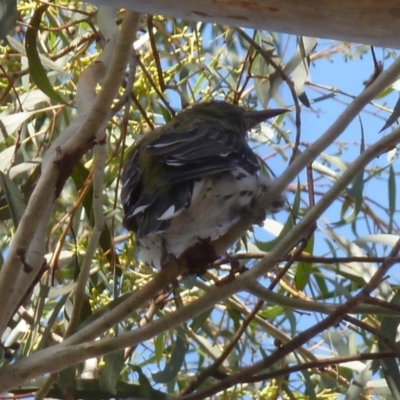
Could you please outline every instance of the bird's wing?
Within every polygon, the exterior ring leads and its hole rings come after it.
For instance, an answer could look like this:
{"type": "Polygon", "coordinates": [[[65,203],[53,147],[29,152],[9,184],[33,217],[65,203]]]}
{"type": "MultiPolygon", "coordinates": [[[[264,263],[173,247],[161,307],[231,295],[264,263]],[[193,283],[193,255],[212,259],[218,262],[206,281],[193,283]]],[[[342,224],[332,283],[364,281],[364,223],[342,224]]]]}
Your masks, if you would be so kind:
{"type": "Polygon", "coordinates": [[[183,210],[189,206],[191,202],[193,190],[193,181],[187,181],[176,184],[169,187],[164,190],[155,190],[150,193],[142,195],[137,204],[137,209],[140,209],[142,205],[146,209],[139,217],[140,220],[138,232],[138,238],[145,238],[155,233],[165,231],[169,226],[172,218],[178,215],[183,210]]]}
{"type": "Polygon", "coordinates": [[[187,181],[165,186],[161,185],[149,191],[146,191],[143,180],[143,172],[138,162],[139,155],[136,149],[129,156],[123,171],[122,178],[121,200],[125,214],[123,223],[126,228],[137,233],[139,238],[143,238],[155,233],[165,231],[170,224],[170,219],[190,205],[192,195],[193,191],[194,181],[188,180],[187,181]]]}
{"type": "Polygon", "coordinates": [[[209,125],[205,124],[190,131],[180,132],[173,132],[162,135],[155,141],[147,146],[147,150],[158,159],[158,161],[164,164],[164,179],[170,183],[181,182],[232,170],[238,165],[242,168],[249,172],[255,172],[259,170],[259,164],[255,154],[248,145],[243,134],[235,130],[230,130],[227,126],[215,124],[209,125]]]}
{"type": "Polygon", "coordinates": [[[122,176],[123,185],[121,194],[122,202],[125,211],[124,224],[126,228],[137,232],[138,238],[144,238],[167,229],[172,219],[191,204],[194,186],[204,177],[232,170],[239,166],[246,171],[254,173],[260,169],[259,163],[255,154],[248,145],[243,134],[238,131],[233,131],[222,124],[203,124],[192,131],[165,133],[142,150],[146,151],[164,168],[157,168],[157,173],[161,174],[157,179],[159,185],[146,192],[142,181],[146,179],[138,162],[139,155],[136,151],[130,155],[122,176]]]}
{"type": "Polygon", "coordinates": [[[133,152],[129,154],[127,161],[125,164],[121,179],[122,184],[121,193],[121,202],[124,209],[125,216],[124,219],[124,226],[128,229],[136,232],[138,228],[136,223],[136,219],[132,217],[137,213],[138,209],[137,204],[141,197],[142,187],[142,172],[138,164],[138,153],[136,149],[133,152]]]}

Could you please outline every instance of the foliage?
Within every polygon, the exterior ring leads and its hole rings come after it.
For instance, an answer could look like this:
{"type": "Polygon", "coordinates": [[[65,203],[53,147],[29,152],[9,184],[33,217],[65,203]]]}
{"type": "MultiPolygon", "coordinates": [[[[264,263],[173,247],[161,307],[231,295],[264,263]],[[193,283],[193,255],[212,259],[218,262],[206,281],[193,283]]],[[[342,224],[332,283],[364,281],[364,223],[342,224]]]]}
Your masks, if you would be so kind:
{"type": "MultiPolygon", "coordinates": [[[[385,398],[400,391],[396,344],[399,319],[398,278],[391,266],[398,261],[399,205],[396,189],[399,167],[395,148],[400,139],[398,128],[386,135],[378,132],[394,106],[398,85],[389,85],[399,73],[394,51],[382,50],[386,64],[393,64],[392,78],[382,79],[378,62],[368,90],[376,94],[364,112],[349,108],[352,119],[359,116],[358,124],[334,126],[336,135],[324,136],[318,121],[325,111],[333,123],[338,117],[338,107],[355,97],[345,86],[338,88],[309,80],[310,73],[344,57],[351,64],[371,51],[369,47],[325,41],[154,16],[142,18],[135,45],[138,57],[131,56],[106,125],[69,153],[65,150],[81,133],[82,120],[94,109],[90,90],[100,90],[95,73],[84,74],[111,51],[108,40],[114,33],[108,13],[103,22],[96,19],[96,8],[80,3],[58,1],[53,5],[19,1],[18,22],[13,32],[1,43],[0,92],[0,220],[0,257],[3,265],[9,257],[14,266],[1,269],[0,282],[13,293],[3,306],[11,316],[3,337],[0,388],[14,394],[39,392],[38,397],[117,398],[165,399],[242,398],[333,399],[344,393],[348,399],[385,398]],[[119,201],[120,175],[125,153],[137,139],[187,105],[215,97],[252,108],[289,106],[293,112],[251,132],[252,144],[278,176],[304,154],[308,157],[287,189],[291,212],[284,212],[242,237],[229,251],[229,255],[203,276],[181,278],[162,308],[159,302],[140,297],[144,288],[156,283],[155,272],[136,259],[134,238],[122,228],[122,212],[119,201]],[[38,187],[51,169],[58,170],[39,221],[33,223],[31,208],[38,187]],[[311,221],[287,250],[275,255],[287,236],[308,217],[311,221]],[[34,242],[13,252],[10,240],[18,240],[19,223],[34,242]],[[320,137],[327,137],[322,152],[307,153],[320,137]],[[258,281],[249,273],[260,270],[258,281]],[[35,260],[32,248],[39,251],[35,260]]],[[[124,17],[122,11],[115,18],[119,26],[124,17]]]]}

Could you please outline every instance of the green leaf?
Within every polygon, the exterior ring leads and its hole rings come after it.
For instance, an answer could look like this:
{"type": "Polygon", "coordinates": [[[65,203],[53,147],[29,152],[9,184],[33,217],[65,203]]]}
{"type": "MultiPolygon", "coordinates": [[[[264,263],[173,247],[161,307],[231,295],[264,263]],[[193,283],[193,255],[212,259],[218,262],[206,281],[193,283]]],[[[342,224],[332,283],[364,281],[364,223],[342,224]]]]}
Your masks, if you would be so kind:
{"type": "Polygon", "coordinates": [[[0,40],[3,40],[8,34],[15,25],[17,17],[17,4],[16,0],[0,0],[0,40]]]}
{"type": "MultiPolygon", "coordinates": [[[[296,288],[300,291],[304,290],[305,286],[308,284],[310,275],[312,270],[312,263],[306,262],[299,262],[297,267],[295,276],[294,280],[295,282],[296,288]]],[[[314,235],[312,235],[308,241],[306,246],[303,251],[303,252],[307,253],[311,255],[313,254],[314,244],[314,235]]]]}
{"type": "Polygon", "coordinates": [[[371,379],[373,375],[372,364],[371,360],[365,363],[365,368],[359,372],[352,383],[349,387],[346,393],[346,400],[356,400],[360,398],[360,397],[365,391],[368,387],[371,379]]]}
{"type": "Polygon", "coordinates": [[[383,233],[381,234],[376,234],[368,235],[361,237],[357,238],[354,242],[356,244],[361,246],[369,243],[378,244],[383,244],[381,245],[387,246],[394,247],[396,244],[399,238],[399,236],[395,234],[387,234],[383,233]]]}
{"type": "Polygon", "coordinates": [[[399,97],[395,105],[391,114],[379,132],[381,132],[389,127],[395,123],[396,121],[400,116],[400,97],[399,97]]]}
{"type": "MultiPolygon", "coordinates": [[[[106,224],[100,236],[99,243],[111,265],[119,265],[119,258],[115,251],[115,248],[113,244],[113,239],[109,228],[107,224],[106,224]]],[[[72,172],[71,176],[76,186],[77,191],[81,190],[84,186],[87,179],[89,175],[89,171],[84,165],[82,161],[79,161],[72,172]]],[[[91,186],[90,188],[85,196],[82,203],[91,226],[94,227],[93,208],[93,189],[91,186]]],[[[118,275],[121,271],[117,269],[116,271],[118,275]]]]}
{"type": "Polygon", "coordinates": [[[270,306],[266,308],[261,310],[258,314],[260,317],[266,320],[270,320],[276,317],[281,315],[287,311],[286,309],[280,306],[270,306]]]}
{"type": "Polygon", "coordinates": [[[166,364],[164,370],[160,371],[156,373],[152,374],[153,380],[157,383],[167,383],[173,380],[181,369],[182,366],[185,359],[185,356],[188,349],[188,345],[184,339],[181,335],[177,335],[176,339],[173,345],[173,349],[171,353],[171,357],[166,364]]]}
{"type": "MultiPolygon", "coordinates": [[[[351,187],[352,188],[347,189],[347,193],[354,198],[354,207],[351,214],[343,219],[345,223],[350,223],[354,221],[359,213],[361,209],[363,200],[364,180],[364,169],[357,174],[357,175],[351,187]]],[[[360,156],[365,150],[365,140],[363,126],[360,119],[361,131],[361,137],[360,152],[360,156]]]]}
{"type": "Polygon", "coordinates": [[[132,295],[132,294],[128,292],[113,300],[99,310],[99,311],[94,313],[88,317],[79,325],[79,329],[81,329],[86,326],[92,322],[96,321],[99,318],[101,318],[106,314],[110,312],[116,307],[130,296],[132,295]]]}
{"type": "Polygon", "coordinates": [[[388,196],[389,206],[388,213],[389,217],[388,232],[391,233],[393,229],[393,223],[394,215],[396,211],[396,182],[394,170],[392,164],[389,169],[388,186],[388,196]]]}
{"type": "MultiPolygon", "coordinates": [[[[309,371],[305,369],[301,371],[304,379],[305,388],[305,392],[307,395],[307,399],[312,400],[318,400],[318,397],[316,393],[316,387],[312,379],[311,380],[311,375],[309,371]]],[[[295,357],[299,359],[299,364],[301,364],[301,360],[297,356],[295,357]]]]}
{"type": "Polygon", "coordinates": [[[18,225],[26,208],[23,197],[16,184],[6,175],[0,171],[0,185],[5,195],[8,205],[13,223],[16,229],[18,225]]]}
{"type": "Polygon", "coordinates": [[[191,329],[195,332],[206,324],[206,322],[210,317],[210,315],[212,311],[212,309],[210,309],[205,312],[194,318],[192,323],[191,325],[191,329]]]}
{"type": "MultiPolygon", "coordinates": [[[[395,354],[393,358],[389,358],[381,359],[382,372],[394,398],[399,399],[400,397],[400,373],[398,363],[395,354]]],[[[391,316],[387,316],[382,319],[382,322],[379,330],[381,334],[393,343],[396,343],[397,332],[400,324],[400,316],[393,315],[391,316]]],[[[400,291],[397,291],[389,303],[398,306],[400,305],[400,291]]],[[[385,340],[378,338],[378,346],[380,352],[388,351],[385,340]]]]}
{"type": "Polygon", "coordinates": [[[297,189],[293,203],[291,208],[291,212],[289,214],[285,224],[282,229],[278,237],[268,242],[263,242],[256,240],[255,241],[256,246],[262,251],[267,252],[272,250],[276,245],[279,241],[281,237],[285,236],[295,225],[295,221],[293,217],[299,213],[301,197],[300,182],[298,181],[297,189]]]}
{"type": "MultiPolygon", "coordinates": [[[[77,367],[75,366],[71,366],[67,368],[66,368],[59,373],[58,378],[56,382],[56,385],[64,394],[69,393],[73,390],[74,385],[74,381],[76,374],[77,367]]],[[[68,398],[70,397],[65,397],[68,398]]]]}
{"type": "Polygon", "coordinates": [[[36,9],[31,19],[25,38],[25,47],[28,60],[30,76],[39,89],[43,91],[46,95],[60,103],[66,104],[63,98],[54,90],[53,86],[49,80],[46,72],[42,64],[38,51],[36,43],[37,39],[37,35],[42,17],[43,13],[45,12],[49,5],[45,4],[36,9]]]}
{"type": "Polygon", "coordinates": [[[164,349],[165,335],[164,333],[160,333],[160,334],[156,336],[154,343],[155,349],[155,360],[157,364],[159,364],[162,358],[164,353],[164,349]]]}
{"type": "MultiPolygon", "coordinates": [[[[134,396],[129,396],[130,398],[134,397],[139,399],[146,400],[152,399],[153,400],[167,400],[169,397],[163,393],[155,390],[152,387],[152,385],[149,380],[143,372],[141,368],[137,366],[131,366],[132,370],[136,371],[139,377],[140,391],[140,395],[134,396]]],[[[119,386],[122,382],[118,382],[119,386]]],[[[139,385],[134,385],[137,387],[139,385]]]]}
{"type": "Polygon", "coordinates": [[[310,102],[305,91],[304,87],[305,83],[308,79],[309,75],[309,70],[310,60],[309,55],[312,50],[316,47],[317,43],[317,39],[310,37],[304,37],[300,36],[298,39],[298,48],[296,53],[293,57],[289,62],[285,68],[285,70],[293,60],[300,58],[300,60],[297,65],[294,69],[292,75],[292,79],[294,86],[295,92],[302,104],[307,107],[311,107],[310,102]]]}
{"type": "Polygon", "coordinates": [[[162,102],[159,102],[159,106],[164,119],[166,123],[170,121],[171,120],[173,116],[171,114],[170,110],[165,107],[162,102]]]}
{"type": "Polygon", "coordinates": [[[280,238],[287,234],[293,227],[294,223],[291,213],[288,217],[286,222],[281,231],[280,236],[268,242],[263,242],[256,239],[255,238],[255,243],[259,250],[266,252],[268,252],[272,250],[276,245],[279,242],[280,238]]]}
{"type": "Polygon", "coordinates": [[[254,80],[254,84],[257,97],[261,103],[265,106],[267,105],[270,99],[270,80],[266,78],[270,75],[269,71],[270,67],[265,60],[261,55],[257,54],[251,67],[251,72],[253,76],[255,76],[254,80]]]}
{"type": "Polygon", "coordinates": [[[106,355],[103,357],[105,364],[99,374],[99,384],[101,389],[109,392],[114,395],[118,394],[116,393],[116,385],[120,376],[122,369],[124,365],[124,350],[120,350],[106,355]]]}

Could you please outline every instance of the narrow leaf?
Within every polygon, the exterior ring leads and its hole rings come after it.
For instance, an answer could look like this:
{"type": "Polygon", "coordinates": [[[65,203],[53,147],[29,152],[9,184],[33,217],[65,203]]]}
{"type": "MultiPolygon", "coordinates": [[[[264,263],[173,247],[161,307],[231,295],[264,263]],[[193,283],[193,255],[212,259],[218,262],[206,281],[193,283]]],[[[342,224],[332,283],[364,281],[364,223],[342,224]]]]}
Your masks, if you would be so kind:
{"type": "Polygon", "coordinates": [[[178,373],[181,369],[182,365],[184,361],[188,346],[186,342],[182,337],[178,335],[174,344],[170,359],[166,364],[164,370],[157,372],[152,375],[153,379],[156,383],[167,383],[175,378],[178,373]]]}
{"type": "MultiPolygon", "coordinates": [[[[381,359],[382,371],[389,387],[394,398],[399,399],[400,397],[400,373],[397,361],[395,357],[389,358],[381,359]]],[[[380,328],[380,333],[393,343],[396,343],[396,339],[398,328],[400,324],[400,316],[393,315],[391,316],[387,316],[383,318],[380,328]]],[[[400,291],[397,291],[389,303],[398,306],[400,305],[400,291]]],[[[379,352],[388,351],[385,340],[378,339],[379,352]]]]}
{"type": "Polygon", "coordinates": [[[0,1],[0,40],[3,40],[15,25],[17,16],[17,11],[16,0],[0,1]]]}
{"type": "MultiPolygon", "coordinates": [[[[310,275],[312,270],[312,263],[306,262],[299,262],[296,270],[295,279],[295,283],[296,287],[299,291],[303,291],[306,285],[308,284],[310,275]]],[[[314,235],[312,235],[308,241],[306,246],[304,252],[312,255],[314,247],[314,235]]]]}
{"type": "MultiPolygon", "coordinates": [[[[342,220],[338,224],[340,225],[354,222],[356,218],[361,210],[363,201],[364,179],[364,170],[361,170],[357,175],[353,182],[352,186],[347,189],[347,193],[354,199],[354,205],[350,214],[345,217],[343,212],[342,216],[342,220]]],[[[363,126],[361,120],[360,121],[361,130],[361,134],[360,155],[365,151],[365,142],[363,126]]]]}
{"type": "Polygon", "coordinates": [[[0,185],[5,195],[9,208],[12,220],[16,229],[20,221],[25,210],[25,205],[23,197],[16,184],[6,175],[0,171],[0,185]]]}
{"type": "Polygon", "coordinates": [[[388,232],[391,233],[393,228],[393,220],[396,209],[396,182],[395,175],[392,164],[389,169],[388,188],[388,195],[389,207],[388,211],[389,217],[389,221],[388,232]]]}
{"type": "Polygon", "coordinates": [[[379,132],[381,132],[391,126],[400,116],[400,97],[399,97],[393,109],[392,113],[387,120],[384,125],[379,132]]]}
{"type": "Polygon", "coordinates": [[[54,89],[47,76],[47,74],[42,64],[38,51],[36,43],[37,35],[42,17],[49,5],[45,4],[36,9],[31,19],[29,27],[27,30],[25,38],[25,47],[28,60],[30,74],[35,84],[47,95],[51,98],[61,103],[65,104],[65,102],[59,94],[54,89]]]}
{"type": "Polygon", "coordinates": [[[116,395],[116,385],[118,381],[121,371],[124,365],[124,352],[125,351],[121,350],[105,355],[104,358],[105,365],[100,372],[99,376],[99,380],[100,388],[109,392],[114,395],[116,395]]]}

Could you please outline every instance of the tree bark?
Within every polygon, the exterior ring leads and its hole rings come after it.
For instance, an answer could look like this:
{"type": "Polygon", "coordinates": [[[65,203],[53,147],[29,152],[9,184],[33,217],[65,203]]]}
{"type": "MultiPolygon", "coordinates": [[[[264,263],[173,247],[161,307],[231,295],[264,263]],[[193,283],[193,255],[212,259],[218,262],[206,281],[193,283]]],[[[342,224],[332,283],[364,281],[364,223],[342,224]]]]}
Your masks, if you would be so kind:
{"type": "MultiPolygon", "coordinates": [[[[252,0],[113,0],[113,7],[122,7],[143,13],[164,15],[179,18],[183,18],[195,21],[213,22],[226,25],[247,27],[321,38],[326,38],[393,48],[400,48],[400,36],[398,30],[400,23],[400,1],[395,0],[252,0]]],[[[93,4],[109,6],[110,2],[106,0],[91,0],[93,4]]]]}

